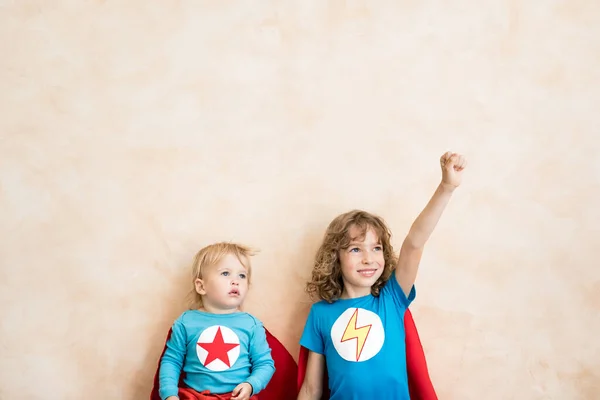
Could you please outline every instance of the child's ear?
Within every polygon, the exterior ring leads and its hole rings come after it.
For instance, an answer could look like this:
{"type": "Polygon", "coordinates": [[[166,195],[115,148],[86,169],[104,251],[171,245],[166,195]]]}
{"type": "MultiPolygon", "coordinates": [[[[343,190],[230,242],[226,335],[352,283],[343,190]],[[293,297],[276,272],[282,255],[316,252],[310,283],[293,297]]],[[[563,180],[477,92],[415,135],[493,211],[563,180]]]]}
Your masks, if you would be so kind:
{"type": "Polygon", "coordinates": [[[196,292],[201,295],[205,295],[206,293],[202,279],[198,278],[194,281],[196,292]]]}

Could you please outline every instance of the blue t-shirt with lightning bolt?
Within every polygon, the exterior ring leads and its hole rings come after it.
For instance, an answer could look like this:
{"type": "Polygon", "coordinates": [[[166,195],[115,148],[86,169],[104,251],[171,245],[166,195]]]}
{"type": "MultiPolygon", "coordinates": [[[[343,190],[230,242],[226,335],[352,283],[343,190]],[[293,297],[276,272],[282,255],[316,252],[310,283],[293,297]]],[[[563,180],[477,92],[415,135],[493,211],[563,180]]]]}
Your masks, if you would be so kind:
{"type": "Polygon", "coordinates": [[[414,286],[407,298],[393,274],[377,296],[369,295],[352,299],[342,299],[329,303],[321,301],[312,306],[299,344],[311,351],[325,356],[327,370],[331,395],[330,400],[347,400],[375,398],[382,398],[392,400],[410,400],[407,375],[404,320],[404,313],[416,296],[416,292],[414,286]]]}
{"type": "Polygon", "coordinates": [[[237,385],[243,382],[251,383],[254,395],[264,389],[274,374],[275,368],[263,324],[253,316],[243,311],[229,314],[213,314],[196,310],[190,310],[183,313],[173,324],[171,335],[166,344],[165,352],[161,360],[159,374],[159,394],[162,400],[178,394],[178,385],[181,372],[185,372],[184,384],[199,392],[207,390],[211,393],[219,394],[231,392],[237,385]]]}

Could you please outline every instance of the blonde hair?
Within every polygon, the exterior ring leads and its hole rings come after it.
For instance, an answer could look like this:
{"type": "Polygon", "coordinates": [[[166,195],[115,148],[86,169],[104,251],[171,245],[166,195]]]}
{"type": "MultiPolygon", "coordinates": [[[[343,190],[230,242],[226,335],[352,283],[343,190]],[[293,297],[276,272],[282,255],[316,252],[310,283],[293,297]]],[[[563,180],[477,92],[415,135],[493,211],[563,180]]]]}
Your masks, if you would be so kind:
{"type": "Polygon", "coordinates": [[[323,241],[316,254],[311,280],[307,283],[306,290],[310,297],[324,300],[330,303],[340,298],[344,289],[339,255],[340,251],[348,248],[351,241],[357,239],[363,240],[368,229],[373,229],[382,245],[385,263],[383,273],[371,288],[371,293],[375,296],[379,295],[380,290],[390,277],[396,265],[397,260],[391,242],[391,233],[383,219],[377,216],[362,210],[352,210],[337,217],[330,223],[325,233],[323,241]],[[357,227],[361,232],[359,237],[350,237],[349,231],[353,226],[357,227]]]}
{"type": "Polygon", "coordinates": [[[218,264],[226,255],[235,255],[240,262],[247,270],[247,274],[248,284],[250,284],[251,274],[251,266],[250,257],[256,254],[256,251],[247,246],[237,243],[223,242],[219,242],[207,246],[198,251],[194,258],[192,266],[192,290],[190,294],[190,308],[198,308],[202,307],[202,296],[196,291],[195,280],[203,278],[203,273],[206,268],[218,264]]]}

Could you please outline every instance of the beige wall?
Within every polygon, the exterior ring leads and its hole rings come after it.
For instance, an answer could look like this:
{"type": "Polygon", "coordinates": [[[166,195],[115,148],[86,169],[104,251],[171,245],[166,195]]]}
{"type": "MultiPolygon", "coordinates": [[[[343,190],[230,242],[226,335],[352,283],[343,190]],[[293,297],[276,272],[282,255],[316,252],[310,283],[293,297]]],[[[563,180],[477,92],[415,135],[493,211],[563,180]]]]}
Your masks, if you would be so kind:
{"type": "Polygon", "coordinates": [[[419,294],[413,308],[440,400],[598,399],[600,395],[600,275],[598,266],[600,183],[600,8],[596,1],[469,1],[452,2],[325,1],[280,2],[17,1],[0,3],[0,399],[146,399],[167,328],[183,308],[190,258],[199,247],[217,240],[243,241],[263,250],[255,259],[255,283],[246,308],[260,317],[294,355],[309,304],[302,290],[324,227],[338,213],[357,207],[384,215],[393,229],[397,246],[439,180],[438,156],[447,149],[464,152],[471,160],[464,184],[455,196],[429,244],[418,281],[419,294]]]}

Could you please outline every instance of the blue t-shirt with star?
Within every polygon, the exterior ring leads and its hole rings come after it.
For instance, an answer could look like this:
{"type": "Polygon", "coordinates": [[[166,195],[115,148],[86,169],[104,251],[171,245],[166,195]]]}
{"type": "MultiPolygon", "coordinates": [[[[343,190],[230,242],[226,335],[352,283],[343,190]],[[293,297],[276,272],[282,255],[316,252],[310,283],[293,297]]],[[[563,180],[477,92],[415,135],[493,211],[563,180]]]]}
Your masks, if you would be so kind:
{"type": "Polygon", "coordinates": [[[263,324],[250,314],[243,312],[227,314],[214,314],[196,310],[190,310],[185,312],[173,323],[171,335],[166,344],[166,348],[160,363],[159,378],[159,395],[163,400],[170,396],[178,396],[178,386],[181,370],[185,373],[184,384],[199,392],[207,390],[211,393],[219,394],[231,392],[240,383],[247,382],[252,386],[254,395],[264,389],[274,373],[275,369],[263,324]]]}
{"type": "Polygon", "coordinates": [[[404,318],[405,312],[415,297],[416,293],[414,286],[407,298],[393,274],[380,291],[379,296],[370,295],[352,299],[340,299],[331,303],[321,301],[312,305],[299,345],[311,351],[325,356],[331,400],[348,400],[374,398],[383,398],[391,400],[410,400],[407,375],[404,318]]]}

